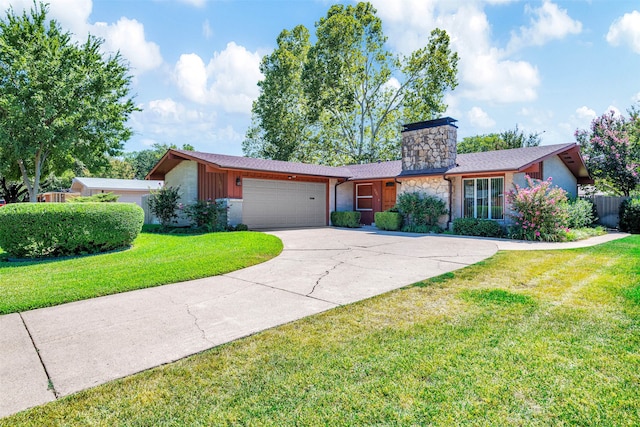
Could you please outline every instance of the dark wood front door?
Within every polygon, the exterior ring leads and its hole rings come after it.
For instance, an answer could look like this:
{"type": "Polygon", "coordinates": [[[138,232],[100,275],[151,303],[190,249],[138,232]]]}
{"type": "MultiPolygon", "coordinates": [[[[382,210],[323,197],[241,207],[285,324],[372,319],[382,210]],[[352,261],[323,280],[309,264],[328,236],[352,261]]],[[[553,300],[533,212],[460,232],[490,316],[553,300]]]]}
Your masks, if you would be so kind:
{"type": "Polygon", "coordinates": [[[382,211],[386,211],[386,210],[390,209],[396,205],[396,183],[393,181],[387,181],[382,183],[382,211]]]}
{"type": "Polygon", "coordinates": [[[382,205],[382,186],[380,181],[377,182],[357,183],[355,187],[355,209],[361,213],[361,224],[369,225],[374,222],[374,213],[381,211],[382,205]]]}

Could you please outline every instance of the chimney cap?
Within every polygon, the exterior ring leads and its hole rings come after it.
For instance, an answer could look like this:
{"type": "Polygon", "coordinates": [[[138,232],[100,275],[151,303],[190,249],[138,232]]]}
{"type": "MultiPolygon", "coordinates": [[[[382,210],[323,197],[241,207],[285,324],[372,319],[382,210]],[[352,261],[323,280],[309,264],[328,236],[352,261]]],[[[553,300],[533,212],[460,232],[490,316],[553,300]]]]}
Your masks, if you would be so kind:
{"type": "Polygon", "coordinates": [[[408,131],[412,131],[422,129],[448,125],[458,128],[454,123],[459,121],[450,117],[443,117],[437,119],[429,120],[415,123],[407,124],[403,125],[402,132],[408,131]]]}

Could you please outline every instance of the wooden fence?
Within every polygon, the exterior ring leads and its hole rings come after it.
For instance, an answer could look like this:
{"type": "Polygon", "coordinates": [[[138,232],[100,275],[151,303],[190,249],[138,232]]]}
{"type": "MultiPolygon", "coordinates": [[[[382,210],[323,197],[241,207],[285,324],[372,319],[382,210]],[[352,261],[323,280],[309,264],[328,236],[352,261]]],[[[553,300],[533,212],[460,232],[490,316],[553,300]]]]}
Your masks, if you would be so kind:
{"type": "Polygon", "coordinates": [[[597,209],[599,219],[597,220],[598,224],[611,228],[617,228],[619,223],[619,212],[620,204],[628,197],[604,196],[593,196],[589,198],[594,202],[597,209]]]}

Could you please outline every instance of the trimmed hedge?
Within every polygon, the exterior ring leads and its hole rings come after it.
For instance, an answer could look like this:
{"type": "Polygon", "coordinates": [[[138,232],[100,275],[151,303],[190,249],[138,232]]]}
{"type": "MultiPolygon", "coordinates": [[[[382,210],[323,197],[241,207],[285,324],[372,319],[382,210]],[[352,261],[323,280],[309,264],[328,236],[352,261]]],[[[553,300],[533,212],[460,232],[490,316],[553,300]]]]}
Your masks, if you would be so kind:
{"type": "Polygon", "coordinates": [[[69,197],[66,202],[73,203],[89,203],[93,202],[110,203],[117,202],[120,196],[121,195],[116,195],[111,192],[106,193],[100,193],[90,196],[83,196],[69,197]]]}
{"type": "Polygon", "coordinates": [[[383,230],[396,231],[400,230],[402,226],[403,218],[402,214],[395,212],[391,212],[388,211],[384,212],[375,212],[375,224],[377,228],[383,230]]]}
{"type": "Polygon", "coordinates": [[[356,211],[345,211],[341,212],[337,211],[331,212],[331,221],[334,226],[338,227],[359,228],[360,226],[361,213],[356,211]]]}
{"type": "Polygon", "coordinates": [[[0,209],[0,247],[12,257],[28,258],[70,256],[105,252],[130,246],[141,230],[144,220],[144,212],[138,205],[129,203],[22,203],[8,205],[0,209]]]}
{"type": "Polygon", "coordinates": [[[461,235],[487,237],[504,237],[504,231],[498,222],[491,220],[471,218],[456,218],[453,222],[453,230],[454,234],[461,235]]]}
{"type": "Polygon", "coordinates": [[[619,229],[624,232],[628,232],[634,234],[640,234],[640,199],[639,197],[628,199],[623,201],[620,207],[619,214],[620,221],[619,222],[619,229]]]}

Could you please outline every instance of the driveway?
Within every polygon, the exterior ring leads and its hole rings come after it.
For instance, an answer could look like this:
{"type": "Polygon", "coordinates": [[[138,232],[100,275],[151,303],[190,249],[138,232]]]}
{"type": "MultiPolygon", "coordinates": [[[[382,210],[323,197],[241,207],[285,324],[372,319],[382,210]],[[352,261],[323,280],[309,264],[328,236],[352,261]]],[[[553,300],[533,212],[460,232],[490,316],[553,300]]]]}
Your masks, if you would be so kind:
{"type": "Polygon", "coordinates": [[[339,306],[374,296],[475,263],[494,254],[500,248],[497,241],[440,236],[413,235],[379,232],[375,230],[348,230],[332,228],[282,230],[271,232],[284,241],[284,252],[279,256],[262,264],[220,276],[135,291],[0,317],[0,417],[91,387],[173,361],[233,340],[339,306]]]}

